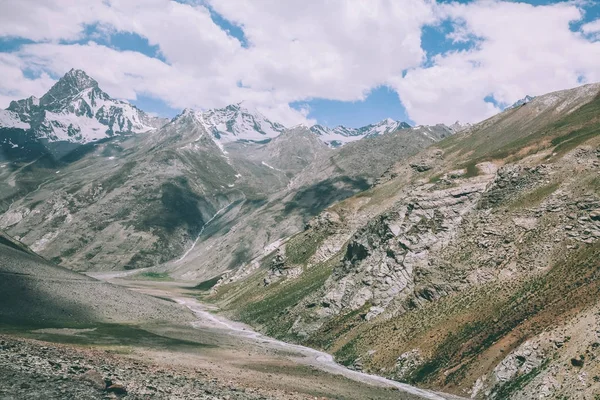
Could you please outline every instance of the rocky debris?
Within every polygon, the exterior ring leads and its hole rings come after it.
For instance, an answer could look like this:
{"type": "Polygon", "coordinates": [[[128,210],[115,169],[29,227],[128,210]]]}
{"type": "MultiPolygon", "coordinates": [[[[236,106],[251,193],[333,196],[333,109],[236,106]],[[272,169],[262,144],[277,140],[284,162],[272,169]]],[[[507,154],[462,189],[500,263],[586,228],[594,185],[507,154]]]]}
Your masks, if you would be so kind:
{"type": "Polygon", "coordinates": [[[113,384],[109,386],[106,389],[107,392],[114,393],[118,395],[125,395],[127,394],[127,390],[124,385],[118,384],[113,384]]]}
{"type": "Polygon", "coordinates": [[[498,169],[493,182],[481,199],[479,208],[484,209],[499,206],[505,204],[514,199],[522,193],[538,184],[548,173],[548,167],[543,164],[538,165],[534,167],[524,167],[518,164],[511,164],[498,169]]]}
{"type": "Polygon", "coordinates": [[[282,272],[286,267],[286,259],[282,252],[279,249],[276,253],[275,257],[273,259],[270,264],[270,269],[274,275],[280,274],[282,274],[282,272]]]}
{"type": "Polygon", "coordinates": [[[397,172],[395,167],[393,166],[385,170],[381,176],[375,180],[374,184],[371,186],[377,186],[389,181],[398,177],[398,172],[397,172]]]}
{"type": "Polygon", "coordinates": [[[276,280],[281,278],[290,276],[295,274],[296,269],[286,264],[286,258],[281,248],[276,251],[276,252],[273,258],[268,262],[268,266],[269,270],[267,277],[264,278],[263,282],[264,286],[267,286],[276,280]]]}
{"type": "Polygon", "coordinates": [[[0,229],[5,229],[12,226],[17,224],[21,221],[32,212],[28,207],[19,207],[18,209],[10,210],[0,216],[0,229]]]}
{"type": "Polygon", "coordinates": [[[596,393],[600,385],[600,376],[596,373],[600,359],[600,316],[597,304],[570,322],[544,332],[527,340],[507,355],[494,369],[491,373],[481,376],[470,391],[471,398],[490,399],[501,399],[508,398],[517,400],[559,398],[571,398],[586,399],[588,393],[596,393]],[[519,385],[514,384],[521,381],[519,385]]]}
{"type": "Polygon", "coordinates": [[[519,227],[525,229],[523,230],[529,231],[533,230],[537,226],[538,220],[537,218],[529,217],[514,217],[513,220],[514,224],[519,227]]]}
{"type": "Polygon", "coordinates": [[[90,383],[91,386],[98,390],[106,390],[106,383],[102,375],[98,371],[94,370],[88,370],[79,377],[80,380],[90,383]]]}
{"type": "Polygon", "coordinates": [[[411,168],[417,172],[425,172],[432,169],[433,167],[429,164],[423,161],[421,161],[421,162],[409,164],[411,168]]]}
{"type": "Polygon", "coordinates": [[[75,399],[87,400],[124,398],[129,399],[229,399],[233,400],[266,399],[264,396],[229,385],[223,385],[214,380],[207,379],[200,371],[164,369],[164,367],[116,356],[101,350],[87,350],[0,335],[0,399],[37,399],[52,400],[75,399]]]}
{"type": "Polygon", "coordinates": [[[340,227],[341,223],[340,217],[338,213],[329,210],[322,213],[313,218],[306,224],[304,229],[307,230],[311,229],[316,232],[323,232],[334,233],[336,229],[340,227]]]}
{"type": "Polygon", "coordinates": [[[400,355],[396,361],[395,370],[396,379],[402,381],[406,381],[410,376],[412,372],[422,365],[425,361],[420,352],[419,349],[414,349],[400,355]]]}
{"type": "Polygon", "coordinates": [[[211,290],[211,293],[216,293],[219,287],[223,285],[239,281],[250,275],[254,271],[260,267],[260,262],[257,260],[252,260],[251,262],[244,264],[237,269],[233,270],[229,270],[225,272],[211,290]]]}

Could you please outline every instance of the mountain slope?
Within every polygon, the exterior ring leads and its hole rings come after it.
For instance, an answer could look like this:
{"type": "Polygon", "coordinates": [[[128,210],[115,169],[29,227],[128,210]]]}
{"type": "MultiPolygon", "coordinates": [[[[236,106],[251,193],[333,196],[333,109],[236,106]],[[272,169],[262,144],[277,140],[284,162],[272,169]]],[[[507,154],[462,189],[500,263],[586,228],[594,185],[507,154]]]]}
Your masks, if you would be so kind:
{"type": "Polygon", "coordinates": [[[0,218],[0,226],[44,256],[64,266],[79,270],[137,268],[156,266],[172,260],[173,273],[179,276],[204,276],[223,272],[261,254],[265,247],[296,232],[313,216],[331,204],[367,188],[393,163],[435,142],[440,137],[410,129],[366,139],[333,151],[307,129],[288,130],[267,143],[240,141],[222,143],[207,130],[200,114],[187,109],[166,125],[148,135],[116,136],[80,146],[58,164],[46,163],[45,158],[35,159],[26,164],[8,164],[11,169],[0,170],[8,210],[0,218]]]}
{"type": "MultiPolygon", "coordinates": [[[[394,163],[417,152],[451,132],[443,127],[396,130],[402,124],[392,121],[367,127],[361,131],[365,138],[335,151],[326,146],[316,134],[303,127],[288,130],[241,105],[203,112],[187,109],[168,123],[146,135],[111,133],[123,125],[117,117],[102,127],[105,137],[69,135],[73,142],[57,141],[43,127],[60,128],[45,117],[62,113],[78,121],[105,122],[101,114],[120,105],[122,113],[135,108],[109,99],[94,80],[81,71],[71,70],[40,100],[32,98],[12,103],[10,113],[18,113],[20,122],[31,124],[32,129],[4,128],[0,131],[3,162],[0,168],[0,226],[29,245],[37,252],[61,265],[78,270],[128,269],[157,266],[172,260],[177,275],[200,276],[223,272],[255,257],[272,243],[295,233],[312,217],[331,204],[368,188],[394,163]],[[245,245],[232,252],[239,242],[245,245]]],[[[125,126],[133,130],[135,118],[145,116],[136,113],[125,126]]]]}
{"type": "Polygon", "coordinates": [[[175,304],[111,285],[53,265],[30,251],[22,245],[0,232],[0,309],[0,325],[5,326],[65,327],[78,327],[92,323],[131,323],[167,321],[176,321],[185,322],[193,320],[194,316],[184,308],[175,304]]]}
{"type": "Polygon", "coordinates": [[[428,387],[477,398],[587,398],[600,390],[597,376],[600,323],[597,316],[600,309],[598,280],[600,227],[600,85],[590,85],[538,97],[517,109],[510,109],[431,146],[388,170],[372,188],[327,208],[307,223],[304,231],[270,248],[268,253],[245,268],[225,274],[210,296],[232,315],[258,327],[269,334],[327,350],[345,365],[428,387]]]}

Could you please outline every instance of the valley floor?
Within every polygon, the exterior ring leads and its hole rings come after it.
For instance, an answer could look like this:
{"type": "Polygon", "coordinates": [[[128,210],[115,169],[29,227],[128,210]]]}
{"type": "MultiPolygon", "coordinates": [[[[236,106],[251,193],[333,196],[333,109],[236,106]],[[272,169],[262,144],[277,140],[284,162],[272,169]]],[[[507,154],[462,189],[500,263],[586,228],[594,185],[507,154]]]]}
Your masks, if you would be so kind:
{"type": "Polygon", "coordinates": [[[127,398],[210,399],[259,399],[263,398],[286,399],[331,398],[360,399],[450,399],[455,397],[429,392],[376,377],[345,369],[334,362],[331,356],[305,347],[284,343],[261,335],[241,324],[229,321],[210,312],[206,307],[195,300],[193,291],[182,288],[172,282],[127,281],[122,277],[110,276],[111,282],[126,286],[130,289],[184,304],[193,311],[198,319],[190,326],[158,324],[139,326],[100,326],[90,329],[34,329],[17,331],[6,328],[0,330],[0,399],[78,399],[115,398],[119,396],[119,387],[108,390],[105,381],[122,385],[127,391],[127,398]]]}

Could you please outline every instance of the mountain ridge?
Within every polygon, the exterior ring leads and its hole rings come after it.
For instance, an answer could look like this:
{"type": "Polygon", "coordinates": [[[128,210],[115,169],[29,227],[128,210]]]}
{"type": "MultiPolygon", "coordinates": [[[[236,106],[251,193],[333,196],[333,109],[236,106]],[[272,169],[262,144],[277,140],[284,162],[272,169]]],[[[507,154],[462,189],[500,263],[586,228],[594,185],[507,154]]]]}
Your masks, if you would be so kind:
{"type": "MultiPolygon", "coordinates": [[[[156,129],[167,123],[166,119],[151,116],[130,103],[112,98],[100,88],[98,82],[86,74],[84,70],[72,69],[62,77],[40,98],[33,96],[24,99],[11,101],[8,108],[0,111],[0,128],[27,130],[33,132],[34,136],[49,142],[69,142],[77,144],[85,144],[119,134],[131,134],[148,132],[156,129]]],[[[270,120],[259,111],[247,106],[242,102],[223,107],[201,111],[186,108],[172,119],[180,118],[192,113],[204,127],[220,145],[236,141],[246,141],[259,142],[270,140],[291,128],[270,120]]],[[[330,147],[338,147],[350,142],[364,138],[392,132],[396,130],[410,128],[409,124],[388,118],[381,121],[358,128],[350,128],[342,126],[331,128],[316,124],[309,129],[330,147]]]]}

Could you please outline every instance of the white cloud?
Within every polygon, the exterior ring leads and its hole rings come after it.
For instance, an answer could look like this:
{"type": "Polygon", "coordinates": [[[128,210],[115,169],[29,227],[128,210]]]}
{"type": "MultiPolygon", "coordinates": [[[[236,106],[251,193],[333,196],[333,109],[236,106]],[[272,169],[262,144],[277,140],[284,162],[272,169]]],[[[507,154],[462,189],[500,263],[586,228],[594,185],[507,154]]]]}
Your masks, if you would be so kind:
{"type": "Polygon", "coordinates": [[[0,1],[0,36],[17,37],[25,38],[36,41],[76,40],[82,38],[85,25],[92,24],[104,11],[107,7],[102,0],[88,0],[84,2],[77,0],[20,0],[16,1],[0,1]]]}
{"type": "Polygon", "coordinates": [[[38,97],[42,95],[51,87],[54,82],[46,73],[42,73],[37,79],[29,79],[22,73],[25,68],[25,62],[14,54],[0,53],[0,76],[2,77],[0,87],[0,104],[8,105],[12,100],[25,98],[34,95],[38,97]]]}
{"type": "Polygon", "coordinates": [[[370,89],[385,82],[389,76],[401,74],[404,69],[417,66],[423,61],[425,55],[421,47],[420,37],[422,24],[433,20],[432,9],[425,0],[362,0],[352,1],[340,0],[324,2],[320,0],[295,1],[263,0],[259,2],[248,0],[231,1],[223,0],[210,0],[211,6],[226,18],[242,26],[251,47],[242,55],[253,62],[241,71],[243,84],[258,90],[276,89],[278,98],[285,101],[314,97],[332,98],[339,100],[361,100],[370,89]]]}
{"type": "Polygon", "coordinates": [[[587,34],[598,33],[600,32],[600,19],[593,21],[583,25],[581,29],[583,32],[587,34]]]}
{"type": "Polygon", "coordinates": [[[438,10],[440,18],[450,18],[459,26],[460,36],[470,35],[481,39],[473,49],[448,53],[434,58],[433,66],[416,68],[409,71],[404,78],[393,78],[391,82],[398,92],[411,117],[418,123],[450,122],[457,120],[468,122],[478,121],[497,113],[500,109],[484,101],[485,96],[493,95],[494,99],[503,104],[510,104],[528,94],[539,95],[552,91],[577,86],[583,81],[600,81],[600,43],[589,42],[579,33],[570,31],[569,23],[582,19],[581,10],[573,4],[567,3],[535,7],[527,4],[492,1],[465,4],[454,3],[440,6],[438,10]]]}
{"type": "Polygon", "coordinates": [[[424,53],[420,45],[421,25],[433,18],[431,9],[426,0],[328,1],[286,1],[266,0],[259,4],[253,1],[211,1],[210,5],[226,18],[242,26],[250,44],[249,48],[244,48],[238,40],[230,36],[212,21],[208,9],[200,3],[184,4],[166,0],[118,0],[71,3],[68,12],[63,9],[64,2],[47,0],[37,8],[31,3],[17,9],[5,8],[4,19],[18,22],[3,27],[0,35],[15,35],[38,41],[51,41],[24,46],[18,54],[28,66],[60,75],[72,67],[82,68],[99,81],[106,91],[115,96],[131,99],[142,93],[161,98],[174,107],[207,108],[245,100],[276,116],[294,122],[305,122],[305,114],[289,108],[289,102],[315,97],[354,100],[362,99],[368,91],[404,69],[418,65],[423,61],[424,53]],[[136,33],[148,39],[150,45],[157,45],[166,62],[132,52],[121,52],[90,42],[86,44],[64,44],[57,41],[81,39],[85,25],[94,25],[105,35],[120,31],[136,33]],[[26,10],[34,8],[36,12],[26,16],[26,10]],[[58,30],[50,29],[53,24],[61,25],[58,30]]]}
{"type": "Polygon", "coordinates": [[[0,105],[7,105],[10,99],[42,94],[53,83],[47,73],[57,76],[74,67],[83,69],[100,82],[102,88],[115,97],[133,99],[142,94],[161,99],[174,108],[205,108],[218,107],[244,100],[272,118],[290,125],[307,121],[307,110],[293,110],[288,103],[319,97],[347,101],[362,100],[371,89],[383,84],[391,85],[397,91],[411,118],[418,123],[477,121],[498,112],[498,108],[482,99],[491,94],[500,103],[511,103],[527,94],[535,95],[576,85],[582,80],[599,81],[600,42],[590,42],[590,37],[600,31],[600,20],[585,24],[580,32],[570,32],[569,22],[580,20],[583,14],[575,3],[564,3],[543,7],[489,0],[465,4],[437,4],[431,0],[207,0],[182,3],[168,0],[22,0],[0,3],[0,37],[15,36],[36,41],[12,53],[0,53],[0,105]],[[426,64],[421,39],[422,26],[437,23],[450,18],[456,29],[447,38],[456,42],[478,39],[477,46],[469,50],[438,55],[426,64]],[[110,37],[114,32],[128,32],[140,35],[159,48],[163,60],[132,51],[121,51],[95,43],[98,34],[110,37]],[[242,28],[248,43],[247,48],[213,22],[206,4],[225,18],[242,28]],[[39,79],[28,79],[22,74],[25,69],[39,72],[39,79]],[[86,27],[94,25],[96,35],[85,37],[86,27]]]}

